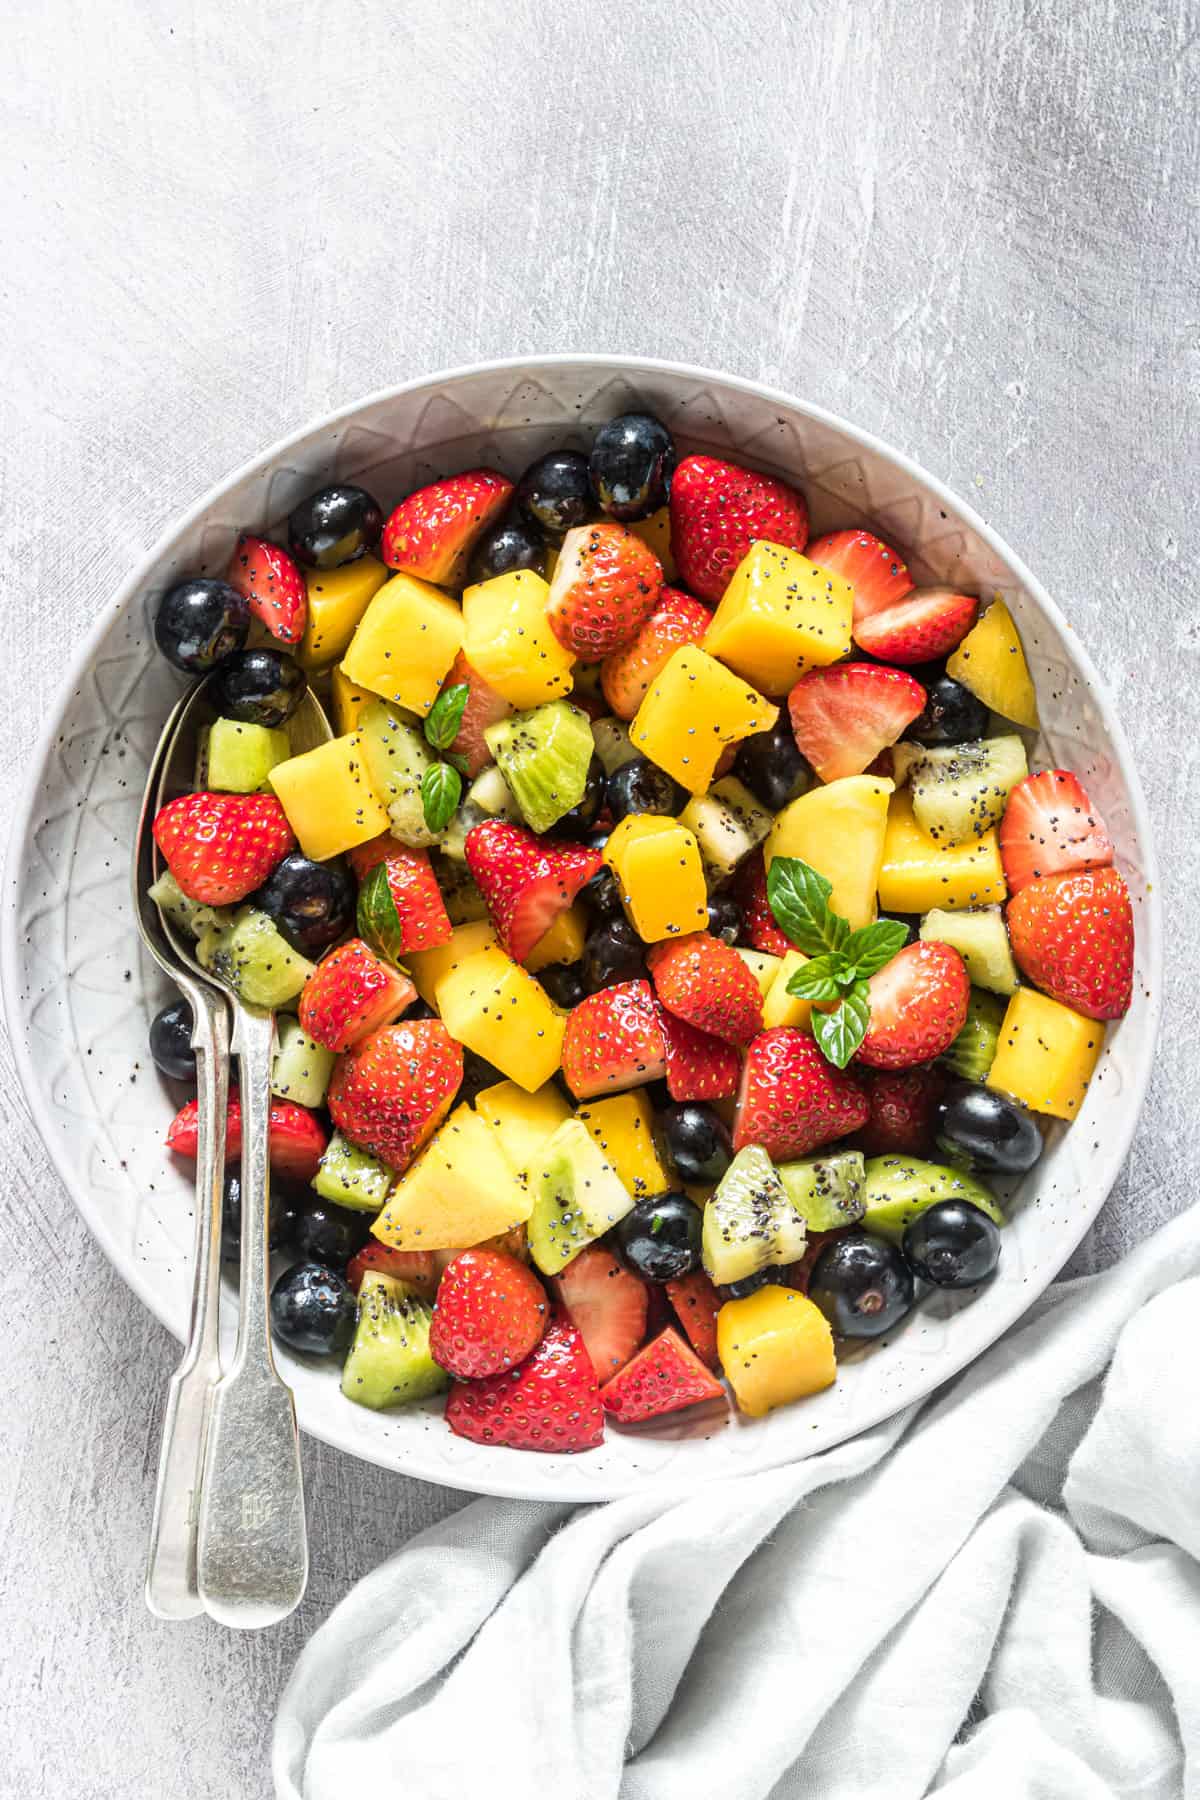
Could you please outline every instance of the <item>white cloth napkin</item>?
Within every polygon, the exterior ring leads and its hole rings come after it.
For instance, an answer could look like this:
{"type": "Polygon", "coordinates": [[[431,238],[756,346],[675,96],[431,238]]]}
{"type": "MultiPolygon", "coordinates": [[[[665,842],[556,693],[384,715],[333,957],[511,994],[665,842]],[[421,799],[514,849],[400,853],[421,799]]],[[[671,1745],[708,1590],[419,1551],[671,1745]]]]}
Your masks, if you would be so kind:
{"type": "Polygon", "coordinates": [[[544,1796],[546,1800],[885,1800],[934,1792],[960,1800],[1094,1800],[1114,1793],[1152,1800],[1200,1795],[1200,1208],[1193,1208],[1102,1275],[1053,1288],[1014,1331],[932,1399],[853,1441],[798,1465],[709,1485],[683,1501],[640,1497],[592,1508],[481,1500],[414,1540],[354,1589],[303,1651],[281,1704],[274,1741],[276,1793],[287,1800],[544,1796]]]}

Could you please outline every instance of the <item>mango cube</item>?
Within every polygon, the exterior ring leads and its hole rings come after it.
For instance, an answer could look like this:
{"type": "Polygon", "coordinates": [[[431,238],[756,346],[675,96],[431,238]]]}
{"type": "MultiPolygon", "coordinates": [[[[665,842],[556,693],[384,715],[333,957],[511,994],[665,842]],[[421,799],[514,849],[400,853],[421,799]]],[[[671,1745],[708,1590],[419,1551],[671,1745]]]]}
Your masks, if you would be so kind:
{"type": "Polygon", "coordinates": [[[629,522],[627,528],[645,544],[657,558],[662,568],[664,579],[668,584],[677,580],[678,571],[671,545],[670,508],[664,505],[646,518],[629,522]]]}
{"type": "Polygon", "coordinates": [[[464,636],[462,650],[468,662],[487,683],[518,709],[528,709],[571,692],[574,656],[559,643],[545,615],[549,584],[533,571],[513,571],[468,588],[463,595],[464,636]]]}
{"type": "Polygon", "coordinates": [[[727,1301],[717,1315],[717,1343],[719,1358],[741,1412],[759,1418],[776,1407],[825,1389],[836,1381],[836,1362],[831,1327],[813,1301],[794,1289],[770,1284],[743,1298],[727,1301]]]}
{"type": "Polygon", "coordinates": [[[707,890],[699,848],[695,836],[676,820],[658,815],[630,815],[620,821],[608,839],[602,855],[616,876],[626,916],[645,942],[655,942],[708,927],[707,890]]]}
{"type": "Polygon", "coordinates": [[[555,1008],[541,984],[498,947],[477,951],[440,979],[436,990],[437,1006],[446,1027],[458,1041],[488,1061],[529,1093],[543,1086],[560,1066],[566,1017],[555,1008]]]}
{"type": "Polygon", "coordinates": [[[1017,627],[1005,603],[997,597],[947,660],[946,673],[966,687],[994,712],[1032,730],[1038,730],[1039,720],[1036,694],[1017,627]]]}
{"type": "Polygon", "coordinates": [[[374,595],[387,579],[388,571],[380,561],[368,555],[339,568],[306,571],[307,609],[306,628],[299,655],[302,666],[310,670],[324,667],[342,656],[374,595]]]}
{"type": "Polygon", "coordinates": [[[358,729],[360,718],[365,708],[377,701],[377,697],[369,691],[356,685],[347,678],[339,664],[333,670],[331,678],[331,700],[336,731],[341,736],[358,729]]]}
{"type": "Polygon", "coordinates": [[[489,920],[479,920],[454,927],[448,941],[424,951],[408,953],[405,961],[421,999],[428,1005],[436,1006],[438,986],[441,980],[469,957],[480,951],[495,947],[499,942],[489,920]]]}
{"type": "Polygon", "coordinates": [[[765,1000],[773,985],[783,960],[778,956],[739,946],[737,952],[754,977],[758,985],[761,997],[765,1000]]]}
{"type": "Polygon", "coordinates": [[[986,1083],[1034,1110],[1067,1120],[1077,1117],[1103,1047],[1105,1027],[1031,988],[1021,988],[1011,997],[1001,1029],[999,1046],[986,1083]]]}
{"type": "Polygon", "coordinates": [[[526,957],[525,966],[533,974],[554,964],[570,964],[581,960],[587,931],[587,918],[582,905],[575,905],[558,914],[551,926],[526,957]]]}
{"type": "Polygon", "coordinates": [[[1007,893],[995,830],[990,828],[982,837],[957,845],[942,845],[926,835],[914,817],[910,792],[906,786],[896,791],[889,806],[878,885],[879,904],[885,912],[923,913],[936,909],[953,910],[1002,903],[1007,893]]]}
{"type": "Polygon", "coordinates": [[[319,861],[335,856],[388,830],[388,815],[369,780],[358,734],[340,737],[280,763],[270,771],[269,780],[305,855],[319,861]]]}
{"type": "Polygon", "coordinates": [[[832,883],[829,905],[856,929],[866,926],[875,918],[875,903],[888,819],[888,799],[894,786],[889,779],[864,774],[842,778],[815,788],[795,800],[780,813],[763,847],[767,869],[777,856],[802,859],[832,883]]]}
{"type": "Polygon", "coordinates": [[[850,652],[854,590],[847,580],[815,564],[796,551],[765,541],[754,542],[734,573],[704,638],[704,649],[769,696],[784,696],[805,670],[834,663],[850,652]]]}
{"type": "Polygon", "coordinates": [[[502,1153],[496,1133],[486,1120],[465,1104],[458,1107],[391,1190],[387,1201],[370,1229],[384,1243],[401,1250],[461,1249],[502,1234],[527,1221],[532,1208],[532,1195],[519,1183],[502,1153]]]}
{"type": "Polygon", "coordinates": [[[637,752],[650,758],[693,794],[706,793],[725,745],[773,727],[779,709],[703,649],[685,645],[675,652],[654,680],[630,726],[630,740],[637,752]]]}
{"type": "Polygon", "coordinates": [[[807,959],[799,950],[793,949],[784,954],[770,989],[764,999],[763,1010],[764,1028],[787,1026],[805,1030],[810,1029],[812,1008],[809,1000],[796,997],[787,992],[787,981],[807,959]]]}
{"type": "Polygon", "coordinates": [[[347,680],[421,716],[427,715],[462,644],[464,624],[458,603],[431,584],[405,574],[395,574],[376,592],[359,624],[343,660],[342,670],[347,680]]]}
{"type": "Polygon", "coordinates": [[[502,1149],[520,1182],[528,1187],[537,1174],[536,1163],[542,1149],[557,1129],[571,1114],[570,1107],[560,1090],[552,1082],[530,1093],[511,1081],[504,1081],[481,1091],[476,1097],[475,1108],[495,1130],[502,1149]]]}
{"type": "Polygon", "coordinates": [[[637,1199],[666,1192],[674,1185],[656,1149],[653,1131],[653,1111],[645,1090],[635,1090],[608,1098],[590,1101],[578,1109],[577,1116],[613,1166],[624,1185],[637,1199]]]}

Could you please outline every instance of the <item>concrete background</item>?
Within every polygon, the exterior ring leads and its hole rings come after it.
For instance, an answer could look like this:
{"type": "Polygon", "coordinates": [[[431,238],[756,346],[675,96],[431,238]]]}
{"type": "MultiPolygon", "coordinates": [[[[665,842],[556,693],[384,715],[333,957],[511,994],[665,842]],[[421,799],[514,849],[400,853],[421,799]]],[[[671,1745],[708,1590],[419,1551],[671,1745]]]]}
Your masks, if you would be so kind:
{"type": "MultiPolygon", "coordinates": [[[[766,379],[835,409],[911,453],[965,494],[1028,559],[1074,621],[1115,691],[1149,793],[1168,890],[1170,997],[1160,1064],[1128,1169],[1075,1267],[1099,1267],[1195,1196],[1200,948],[1195,844],[1200,610],[1193,565],[1200,383],[1198,115],[1200,16],[1189,6],[991,0],[879,0],[874,4],[581,0],[346,0],[341,4],[8,0],[1,119],[6,230],[0,298],[3,507],[0,795],[9,802],[72,643],[165,523],[234,465],[312,416],[393,380],[474,358],[559,349],[624,350],[675,357],[766,379]]],[[[459,1498],[306,1446],[314,1573],[304,1609],[282,1629],[253,1639],[153,1622],[139,1597],[162,1389],[177,1350],[107,1268],[51,1173],[0,1045],[2,1362],[0,1615],[4,1620],[0,1793],[193,1800],[266,1794],[265,1747],[275,1700],[302,1641],[355,1579],[459,1498]],[[38,1286],[51,1261],[70,1270],[50,1317],[38,1286]]]]}

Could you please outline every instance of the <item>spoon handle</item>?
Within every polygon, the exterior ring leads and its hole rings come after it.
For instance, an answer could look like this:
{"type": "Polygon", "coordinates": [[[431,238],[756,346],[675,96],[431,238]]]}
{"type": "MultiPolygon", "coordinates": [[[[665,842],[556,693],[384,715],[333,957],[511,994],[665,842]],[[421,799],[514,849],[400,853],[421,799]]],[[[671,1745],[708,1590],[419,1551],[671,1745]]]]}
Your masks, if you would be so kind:
{"type": "Polygon", "coordinates": [[[233,1049],[239,1060],[242,1127],[242,1211],[239,1324],[234,1358],[212,1395],[201,1497],[197,1558],[198,1586],[205,1608],[216,1620],[236,1628],[258,1628],[285,1618],[301,1600],[307,1582],[308,1558],[298,1430],[292,1393],[276,1372],[270,1342],[268,1295],[268,1252],[270,1075],[275,1023],[271,1014],[235,1001],[233,1049]]]}
{"type": "Polygon", "coordinates": [[[219,1335],[220,1254],[228,1085],[228,1012],[224,998],[201,984],[189,982],[186,991],[192,1007],[198,1090],[198,1136],[195,1187],[194,1274],[189,1332],[184,1354],[168,1385],[145,1589],[148,1608],[163,1619],[191,1618],[204,1610],[197,1584],[196,1559],[197,1506],[205,1451],[205,1434],[210,1393],[220,1376],[219,1335]]]}

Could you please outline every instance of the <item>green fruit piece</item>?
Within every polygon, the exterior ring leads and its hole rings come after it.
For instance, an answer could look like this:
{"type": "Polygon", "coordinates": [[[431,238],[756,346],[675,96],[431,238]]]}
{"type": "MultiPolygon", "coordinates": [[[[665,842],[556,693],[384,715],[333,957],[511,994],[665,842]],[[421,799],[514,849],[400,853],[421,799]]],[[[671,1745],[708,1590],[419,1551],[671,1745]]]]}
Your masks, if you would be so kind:
{"type": "Polygon", "coordinates": [[[219,717],[201,736],[197,762],[196,785],[198,789],[238,793],[252,793],[265,788],[271,770],[292,756],[288,731],[283,727],[275,729],[219,717]]]}
{"type": "Polygon", "coordinates": [[[337,1204],[355,1210],[376,1213],[381,1209],[396,1178],[395,1171],[367,1152],[350,1143],[339,1131],[335,1131],[329,1141],[311,1185],[319,1195],[337,1204]]]}
{"type": "Polygon", "coordinates": [[[748,789],[734,777],[727,777],[713,785],[707,794],[694,796],[680,816],[680,822],[692,832],[698,843],[706,878],[710,887],[718,885],[730,876],[741,862],[765,839],[773,823],[772,815],[760,807],[748,789]]]}
{"type": "Polygon", "coordinates": [[[1005,1004],[996,996],[982,989],[972,987],[965,1024],[959,1034],[940,1060],[955,1073],[968,1081],[982,1082],[986,1079],[996,1055],[1006,1009],[1005,1004]]]}
{"type": "Polygon", "coordinates": [[[779,1165],[778,1172],[788,1196],[805,1220],[809,1231],[820,1232],[836,1230],[858,1222],[864,1213],[865,1160],[861,1153],[851,1151],[804,1159],[779,1165]]]}
{"type": "Polygon", "coordinates": [[[909,1157],[890,1155],[868,1159],[865,1172],[863,1228],[898,1243],[909,1223],[930,1206],[945,1200],[959,1200],[976,1206],[1001,1227],[1006,1221],[992,1193],[977,1178],[956,1168],[909,1157]]]}
{"type": "Polygon", "coordinates": [[[272,1064],[271,1090],[276,1096],[310,1108],[320,1106],[323,1102],[336,1060],[335,1054],[317,1043],[304,1031],[295,1017],[283,1016],[277,1022],[277,1041],[272,1064]]]}
{"type": "Polygon", "coordinates": [[[626,763],[635,759],[639,754],[633,747],[630,740],[628,724],[614,717],[603,717],[592,721],[591,727],[595,752],[599,757],[607,776],[626,763]]]}
{"type": "Polygon", "coordinates": [[[925,915],[920,928],[920,938],[924,941],[937,941],[947,943],[960,952],[972,983],[978,987],[1010,997],[1018,987],[1018,977],[1001,909],[996,907],[976,910],[950,911],[935,909],[925,915]]]}
{"type": "Polygon", "coordinates": [[[702,1262],[712,1281],[720,1286],[740,1281],[769,1266],[795,1262],[804,1252],[807,1225],[771,1160],[760,1146],[750,1145],[738,1152],[704,1210],[702,1233],[702,1262]]]}
{"type": "Polygon", "coordinates": [[[589,765],[595,749],[589,716],[565,700],[555,700],[497,722],[485,729],[484,737],[530,829],[544,833],[580,802],[585,790],[589,765]]]}
{"type": "Polygon", "coordinates": [[[428,1349],[432,1307],[404,1282],[377,1272],[366,1272],[359,1291],[356,1333],[343,1369],[342,1392],[349,1399],[374,1411],[421,1400],[446,1388],[450,1377],[435,1363],[428,1349]]]}
{"type": "Polygon", "coordinates": [[[172,873],[166,870],[148,890],[148,895],[173,922],[197,938],[210,929],[222,929],[231,925],[233,918],[232,909],[205,905],[191,899],[183,893],[172,873]]]}
{"type": "Polygon", "coordinates": [[[391,831],[399,841],[411,847],[427,847],[438,842],[441,834],[430,830],[426,822],[421,787],[424,775],[435,759],[421,729],[400,710],[380,700],[373,700],[360,711],[358,726],[362,753],[370,781],[387,809],[391,831]]]}
{"type": "Polygon", "coordinates": [[[1028,773],[1025,745],[1017,735],[1011,735],[934,748],[905,744],[894,746],[893,755],[896,781],[910,780],[914,817],[926,834],[943,846],[961,844],[981,836],[1002,818],[1010,791],[1028,773]]]}
{"type": "Polygon", "coordinates": [[[266,914],[250,907],[241,907],[227,927],[210,927],[199,939],[196,953],[199,963],[229,985],[249,1004],[272,1008],[281,1006],[298,995],[316,966],[291,948],[266,914]]]}
{"type": "Polygon", "coordinates": [[[527,1226],[527,1242],[533,1262],[544,1274],[557,1274],[588,1244],[600,1237],[630,1211],[635,1201],[599,1145],[578,1118],[566,1119],[548,1139],[530,1171],[536,1199],[527,1226]]]}
{"type": "Polygon", "coordinates": [[[469,831],[489,818],[498,817],[518,821],[522,816],[505,779],[499,768],[493,763],[481,772],[468,790],[461,804],[442,837],[439,847],[442,854],[460,864],[464,863],[466,838],[469,831]]]}

